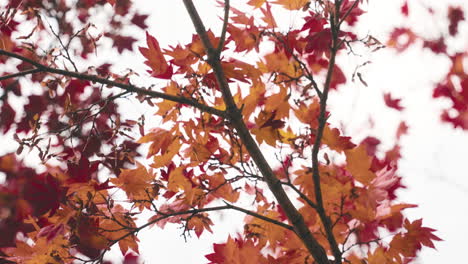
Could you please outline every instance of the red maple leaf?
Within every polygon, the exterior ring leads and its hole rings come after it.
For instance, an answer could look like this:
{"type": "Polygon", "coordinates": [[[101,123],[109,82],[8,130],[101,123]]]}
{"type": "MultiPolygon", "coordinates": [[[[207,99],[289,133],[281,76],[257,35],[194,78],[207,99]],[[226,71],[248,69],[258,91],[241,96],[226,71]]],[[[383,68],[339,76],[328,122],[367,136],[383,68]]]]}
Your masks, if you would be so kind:
{"type": "Polygon", "coordinates": [[[133,51],[133,44],[136,40],[135,38],[128,36],[122,36],[118,35],[113,37],[113,47],[116,47],[119,53],[121,53],[126,49],[130,51],[133,51]]]}
{"type": "Polygon", "coordinates": [[[134,14],[133,19],[132,17],[131,23],[132,23],[142,29],[146,29],[147,27],[145,21],[148,17],[148,15],[144,15],[134,14]]]}
{"type": "Polygon", "coordinates": [[[392,97],[390,93],[385,93],[384,96],[384,100],[386,105],[389,107],[397,110],[400,111],[404,109],[400,104],[401,99],[397,99],[393,98],[392,97]]]}

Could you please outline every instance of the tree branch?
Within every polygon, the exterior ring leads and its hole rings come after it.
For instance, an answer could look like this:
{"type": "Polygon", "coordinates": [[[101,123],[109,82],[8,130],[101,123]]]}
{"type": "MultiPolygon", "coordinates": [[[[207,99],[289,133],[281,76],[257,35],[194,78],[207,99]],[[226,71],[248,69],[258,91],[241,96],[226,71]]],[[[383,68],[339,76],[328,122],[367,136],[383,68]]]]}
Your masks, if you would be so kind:
{"type": "Polygon", "coordinates": [[[221,53],[225,43],[227,27],[229,20],[230,1],[231,0],[225,0],[224,12],[223,25],[219,43],[216,51],[217,55],[217,57],[219,57],[221,53]]]}
{"type": "Polygon", "coordinates": [[[19,77],[31,74],[37,73],[43,71],[40,69],[34,68],[36,69],[32,69],[19,72],[3,76],[0,77],[0,81],[1,81],[12,78],[19,77]]]}
{"type": "Polygon", "coordinates": [[[208,38],[205,28],[193,3],[192,0],[183,0],[186,8],[190,16],[196,30],[204,46],[206,52],[208,56],[208,60],[214,72],[224,100],[226,104],[228,117],[243,143],[262,174],[269,188],[283,209],[287,217],[294,227],[294,231],[302,241],[316,261],[320,264],[329,264],[326,251],[312,235],[302,216],[294,206],[287,195],[282,186],[281,182],[276,176],[250,133],[243,120],[243,116],[237,107],[235,103],[232,95],[220,61],[208,38]]]}
{"type": "MultiPolygon", "coordinates": [[[[192,215],[201,213],[206,212],[226,210],[230,209],[242,212],[246,214],[260,219],[264,221],[269,222],[284,228],[288,230],[294,231],[293,227],[289,225],[276,220],[245,209],[240,207],[235,206],[227,203],[224,203],[227,205],[207,208],[194,209],[166,214],[138,227],[133,229],[129,232],[122,236],[112,241],[108,246],[108,249],[115,244],[129,236],[139,232],[144,229],[162,220],[172,217],[181,215],[192,214],[192,215]]],[[[102,258],[106,251],[105,251],[99,256],[102,258]]]]}
{"type": "Polygon", "coordinates": [[[330,49],[330,56],[325,83],[320,100],[320,111],[318,119],[318,126],[314,143],[312,150],[312,176],[314,184],[314,190],[317,206],[316,210],[324,226],[326,236],[335,259],[334,262],[337,264],[342,264],[342,253],[339,248],[333,232],[333,227],[330,219],[325,210],[323,202],[320,179],[320,174],[318,156],[325,126],[326,126],[326,109],[328,96],[335,66],[336,55],[340,46],[338,35],[340,30],[340,25],[339,21],[340,1],[335,1],[335,13],[330,15],[330,22],[332,37],[332,41],[330,49]]]}
{"type": "MultiPolygon", "coordinates": [[[[92,82],[120,88],[130,92],[134,92],[138,94],[146,95],[154,98],[158,98],[189,105],[198,109],[201,111],[205,112],[225,118],[227,117],[225,112],[200,103],[190,98],[166,94],[165,93],[149,90],[129,84],[127,84],[99,77],[100,76],[91,75],[54,68],[42,64],[18,54],[10,52],[0,49],[0,55],[4,55],[10,57],[15,58],[28,63],[37,68],[34,71],[41,72],[46,72],[76,78],[82,80],[87,80],[92,82]]],[[[22,74],[18,73],[20,77],[22,74]]],[[[31,75],[31,72],[27,73],[31,75]]]]}
{"type": "Polygon", "coordinates": [[[282,227],[289,230],[294,231],[294,229],[293,227],[289,225],[276,220],[259,214],[231,204],[225,203],[231,209],[242,212],[248,215],[258,218],[267,222],[269,222],[282,227]]]}

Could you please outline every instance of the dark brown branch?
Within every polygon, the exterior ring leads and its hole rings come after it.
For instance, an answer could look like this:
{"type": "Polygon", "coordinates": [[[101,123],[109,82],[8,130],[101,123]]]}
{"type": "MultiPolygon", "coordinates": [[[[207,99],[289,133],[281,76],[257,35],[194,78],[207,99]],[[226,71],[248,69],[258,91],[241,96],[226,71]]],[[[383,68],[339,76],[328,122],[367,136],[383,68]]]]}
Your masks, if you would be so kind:
{"type": "Polygon", "coordinates": [[[40,69],[34,68],[36,69],[32,69],[19,72],[3,76],[0,76],[0,81],[1,81],[12,78],[24,76],[31,74],[37,73],[43,71],[40,69]]]}
{"type": "Polygon", "coordinates": [[[204,46],[206,52],[208,56],[208,60],[214,72],[224,100],[227,107],[227,111],[228,117],[243,143],[262,174],[269,188],[285,212],[295,231],[298,236],[302,241],[318,264],[327,264],[329,263],[326,251],[312,235],[302,216],[295,207],[284,190],[280,181],[276,176],[250,133],[243,120],[243,116],[237,107],[234,101],[225,75],[223,71],[219,57],[216,56],[216,52],[210,42],[204,26],[194,5],[192,0],[183,0],[186,8],[191,18],[195,28],[204,46]]]}
{"type": "Polygon", "coordinates": [[[4,55],[10,57],[15,58],[28,63],[36,67],[37,72],[41,71],[75,78],[82,80],[87,80],[92,82],[120,88],[130,92],[134,92],[138,94],[150,96],[150,97],[163,99],[175,102],[192,106],[202,111],[225,118],[227,117],[225,112],[206,105],[202,104],[198,102],[193,99],[179,96],[171,95],[160,92],[149,90],[129,84],[118,82],[92,75],[69,71],[46,66],[40,63],[15,53],[9,52],[5,50],[0,49],[0,55],[4,55]]]}

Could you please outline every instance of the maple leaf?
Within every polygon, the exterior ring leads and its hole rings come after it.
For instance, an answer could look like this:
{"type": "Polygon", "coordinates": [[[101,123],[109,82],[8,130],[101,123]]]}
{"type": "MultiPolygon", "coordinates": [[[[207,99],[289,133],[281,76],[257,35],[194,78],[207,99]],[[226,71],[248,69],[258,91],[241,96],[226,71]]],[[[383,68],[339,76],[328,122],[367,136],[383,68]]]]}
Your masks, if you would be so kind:
{"type": "Polygon", "coordinates": [[[265,62],[258,62],[257,65],[260,71],[264,73],[273,72],[277,72],[281,75],[277,77],[279,82],[285,80],[289,80],[293,78],[297,78],[302,75],[302,71],[300,67],[297,62],[292,60],[287,57],[285,52],[275,52],[264,56],[265,62]]]}
{"type": "MultiPolygon", "coordinates": [[[[281,119],[289,117],[290,106],[288,101],[289,97],[287,94],[287,90],[286,87],[280,87],[280,91],[276,94],[271,94],[273,95],[268,96],[265,102],[265,111],[274,113],[274,116],[270,117],[271,120],[269,125],[277,128],[281,128],[284,127],[284,122],[279,120],[278,119],[281,119]],[[276,118],[277,120],[272,120],[276,118]]],[[[262,127],[269,126],[264,124],[262,127]]]]}
{"type": "Polygon", "coordinates": [[[419,219],[412,222],[406,219],[404,225],[406,232],[400,233],[394,236],[390,243],[390,247],[389,254],[393,256],[398,259],[400,254],[405,257],[410,259],[416,257],[416,253],[422,248],[422,245],[432,248],[435,248],[433,241],[441,241],[443,240],[432,233],[436,230],[426,227],[422,227],[422,219],[419,219]]]}
{"type": "Polygon", "coordinates": [[[228,40],[235,41],[236,45],[235,51],[240,52],[246,51],[250,51],[255,48],[258,52],[258,46],[260,38],[260,31],[257,27],[253,26],[247,29],[242,29],[237,27],[230,23],[227,28],[227,32],[230,34],[228,40]]]}
{"type": "Polygon", "coordinates": [[[394,262],[388,255],[388,254],[384,248],[380,247],[378,247],[378,248],[374,250],[375,251],[371,253],[369,252],[368,254],[367,263],[372,264],[387,264],[394,263],[394,262]]]}
{"type": "Polygon", "coordinates": [[[255,118],[256,127],[251,130],[252,134],[256,136],[258,143],[260,144],[265,141],[268,144],[272,146],[276,146],[276,141],[280,139],[280,135],[278,129],[284,126],[284,122],[280,120],[275,119],[276,113],[269,113],[262,111],[256,119],[255,118]]]}
{"type": "Polygon", "coordinates": [[[350,141],[351,137],[341,137],[340,134],[339,130],[337,128],[329,129],[331,128],[327,125],[324,129],[323,134],[323,143],[327,145],[330,149],[340,152],[344,151],[345,150],[355,148],[353,147],[357,146],[350,141]]]}
{"type": "Polygon", "coordinates": [[[214,225],[213,224],[213,223],[208,216],[208,214],[204,213],[202,214],[198,214],[191,217],[187,224],[188,229],[194,229],[195,233],[199,238],[205,229],[209,231],[211,233],[213,233],[210,226],[214,225]]]}
{"type": "Polygon", "coordinates": [[[224,263],[241,264],[255,264],[253,263],[265,264],[267,263],[265,257],[261,254],[259,249],[258,249],[251,240],[232,239],[229,235],[227,242],[223,244],[213,244],[214,253],[204,256],[210,261],[210,264],[224,263]]]}
{"type": "Polygon", "coordinates": [[[271,11],[271,7],[267,2],[266,8],[262,8],[261,10],[264,16],[262,19],[266,24],[267,22],[268,27],[272,28],[276,28],[277,26],[277,24],[273,15],[271,11]]]}
{"type": "Polygon", "coordinates": [[[118,178],[112,178],[110,181],[118,187],[123,189],[126,193],[129,199],[134,200],[147,200],[150,198],[154,198],[155,194],[152,193],[153,188],[152,184],[155,178],[151,171],[147,171],[147,169],[141,164],[137,163],[137,169],[123,169],[118,178]]]}
{"type": "Polygon", "coordinates": [[[121,53],[126,49],[130,51],[134,50],[133,49],[133,44],[137,39],[134,38],[129,36],[124,36],[118,35],[113,37],[113,47],[116,47],[119,53],[121,53]]]}
{"type": "Polygon", "coordinates": [[[57,236],[52,240],[48,240],[44,238],[35,239],[33,246],[26,243],[19,241],[17,241],[15,248],[9,248],[5,250],[5,253],[10,256],[5,259],[16,262],[17,263],[40,264],[45,263],[67,263],[68,259],[71,257],[67,249],[69,245],[69,240],[62,236],[57,236]]]}
{"type": "Polygon", "coordinates": [[[168,186],[168,190],[175,192],[177,192],[180,190],[188,191],[192,189],[192,186],[190,182],[185,176],[183,172],[185,168],[183,167],[178,167],[172,171],[169,176],[168,186]]]}
{"type": "Polygon", "coordinates": [[[357,0],[353,1],[349,0],[344,0],[341,5],[341,11],[340,13],[342,17],[346,15],[345,21],[351,26],[353,26],[357,21],[360,15],[361,15],[365,12],[363,10],[359,8],[359,4],[363,2],[357,0]]]}
{"type": "MultiPolygon", "coordinates": [[[[258,218],[247,216],[245,218],[244,233],[249,237],[255,237],[259,240],[257,247],[263,247],[269,242],[270,247],[274,248],[276,245],[285,235],[286,230],[282,228],[275,224],[266,222],[258,218]]],[[[256,211],[259,214],[272,219],[280,221],[280,213],[275,210],[268,209],[268,205],[263,206],[259,206],[256,211]]]]}
{"type": "Polygon", "coordinates": [[[432,241],[441,241],[443,240],[432,233],[437,230],[430,228],[426,227],[422,227],[422,219],[419,219],[412,222],[408,220],[406,220],[404,226],[407,230],[407,234],[406,235],[414,237],[421,244],[431,248],[435,248],[435,247],[432,241]]]}
{"type": "Polygon", "coordinates": [[[397,129],[396,136],[396,137],[398,141],[401,137],[402,136],[408,133],[408,128],[409,128],[405,122],[403,120],[399,125],[397,129]]]}
{"type": "Polygon", "coordinates": [[[209,184],[211,188],[215,190],[212,194],[214,196],[218,198],[222,198],[227,201],[232,203],[236,202],[239,198],[240,197],[240,193],[232,188],[231,184],[227,183],[225,178],[223,174],[221,173],[215,173],[215,174],[208,177],[209,184]]]}
{"type": "Polygon", "coordinates": [[[390,93],[385,93],[384,96],[384,100],[385,104],[389,107],[397,110],[400,111],[404,109],[400,104],[401,99],[397,99],[393,98],[392,97],[390,93]]]}
{"type": "Polygon", "coordinates": [[[146,33],[146,39],[148,48],[140,47],[139,49],[141,53],[147,60],[145,63],[147,65],[151,68],[151,71],[147,71],[154,77],[164,79],[170,79],[173,73],[173,69],[172,65],[168,65],[161,50],[158,42],[155,37],[151,36],[147,31],[146,33]]]}
{"type": "Polygon", "coordinates": [[[136,12],[131,20],[131,24],[132,23],[142,29],[146,29],[147,27],[145,20],[148,18],[148,15],[141,15],[137,13],[136,12]]]}
{"type": "Polygon", "coordinates": [[[366,185],[368,185],[376,176],[371,170],[372,159],[367,153],[365,145],[362,144],[357,147],[353,148],[354,149],[345,150],[346,160],[346,168],[357,180],[366,185]]]}
{"type": "Polygon", "coordinates": [[[369,197],[372,201],[381,202],[388,199],[388,194],[389,190],[399,182],[399,177],[395,175],[396,171],[396,167],[392,166],[394,167],[384,168],[376,173],[376,177],[371,181],[368,192],[369,197]]]}
{"type": "MultiPolygon", "coordinates": [[[[354,26],[363,12],[362,0],[324,1],[296,0],[248,0],[238,6],[249,10],[229,7],[229,19],[223,23],[223,47],[218,47],[222,39],[196,22],[196,32],[189,42],[164,49],[155,37],[146,32],[146,45],[138,48],[152,77],[171,80],[153,86],[136,80],[138,74],[117,75],[111,72],[120,62],[118,56],[104,59],[94,67],[88,67],[94,51],[102,49],[101,35],[112,41],[114,55],[132,52],[136,36],[123,33],[147,28],[148,15],[142,15],[130,0],[78,1],[62,1],[53,8],[60,16],[48,17],[56,30],[51,33],[42,21],[47,13],[42,1],[11,1],[0,14],[0,65],[12,66],[0,75],[0,133],[15,130],[14,140],[19,146],[17,154],[28,148],[39,153],[42,164],[38,172],[26,166],[12,154],[0,156],[0,226],[0,261],[35,264],[102,260],[111,245],[118,244],[126,264],[139,262],[137,232],[155,224],[162,228],[168,223],[181,224],[186,232],[193,230],[198,237],[215,225],[207,211],[228,209],[229,205],[208,207],[212,203],[228,202],[237,207],[247,205],[252,212],[244,220],[244,230],[235,238],[229,236],[224,243],[214,244],[214,253],[205,256],[212,263],[248,264],[286,263],[295,264],[326,262],[332,253],[341,250],[329,242],[334,238],[339,246],[352,243],[353,248],[340,259],[352,264],[373,263],[410,263],[423,246],[432,247],[439,238],[419,220],[407,221],[402,211],[415,205],[397,202],[396,191],[403,187],[395,165],[401,155],[401,136],[406,133],[411,120],[401,122],[396,132],[396,144],[384,153],[378,153],[379,139],[369,136],[357,146],[326,122],[335,110],[327,111],[323,79],[331,75],[330,88],[334,89],[347,82],[343,61],[335,56],[345,56],[359,40],[354,26]],[[134,111],[120,111],[122,99],[129,93],[151,108],[157,119],[129,117],[134,111]],[[325,162],[318,164],[321,188],[317,188],[309,160],[323,157],[325,162]],[[154,212],[147,225],[136,226],[144,209],[154,212]],[[321,148],[312,151],[317,129],[324,126],[321,148]],[[147,149],[146,159],[150,168],[137,162],[140,144],[147,149]],[[91,21],[105,20],[105,26],[97,25],[103,34],[93,37],[91,21]],[[294,22],[281,26],[277,16],[288,11],[294,22]],[[50,38],[66,41],[50,49],[48,41],[36,41],[50,38]],[[379,240],[387,232],[394,236],[389,243],[379,240]],[[94,20],[95,13],[109,8],[110,3],[114,12],[101,12],[98,20],[94,20]],[[319,250],[310,250],[303,241],[314,242],[319,250]],[[270,167],[269,156],[277,158],[276,170],[270,167]],[[322,223],[322,212],[329,218],[332,226],[322,223]],[[133,129],[142,136],[138,141],[134,139],[133,129]],[[326,147],[337,153],[327,156],[326,147]],[[119,193],[125,193],[127,199],[119,199],[119,193]],[[215,50],[205,47],[208,40],[215,50]],[[156,128],[145,131],[148,124],[156,128]],[[243,204],[250,197],[252,204],[243,204]],[[315,201],[320,194],[323,202],[315,201]]],[[[412,22],[393,30],[387,45],[400,53],[412,46],[445,57],[450,64],[445,78],[438,83],[433,92],[433,97],[443,97],[452,103],[442,114],[442,120],[468,130],[468,79],[464,66],[467,54],[452,47],[465,16],[462,7],[448,6],[447,28],[434,39],[417,34],[412,22]]],[[[399,111],[403,109],[399,100],[384,93],[385,104],[399,111]]],[[[380,49],[383,45],[370,35],[364,42],[363,48],[380,49]]],[[[409,16],[408,0],[402,0],[402,16],[409,16]]],[[[198,16],[186,2],[192,18],[198,16]]],[[[223,1],[217,1],[220,9],[225,8],[223,1]]]]}
{"type": "Polygon", "coordinates": [[[170,131],[163,129],[158,128],[145,135],[136,142],[139,143],[143,143],[152,142],[152,143],[149,148],[148,152],[147,157],[148,158],[160,152],[163,154],[166,153],[173,141],[173,136],[170,131]]]}
{"type": "Polygon", "coordinates": [[[122,205],[118,204],[109,210],[111,212],[106,212],[106,216],[99,218],[99,230],[101,235],[110,241],[118,241],[119,245],[122,255],[125,255],[129,249],[133,250],[135,253],[139,253],[137,241],[138,243],[139,239],[129,231],[137,227],[131,215],[122,205]],[[122,228],[127,227],[129,228],[122,228]]]}

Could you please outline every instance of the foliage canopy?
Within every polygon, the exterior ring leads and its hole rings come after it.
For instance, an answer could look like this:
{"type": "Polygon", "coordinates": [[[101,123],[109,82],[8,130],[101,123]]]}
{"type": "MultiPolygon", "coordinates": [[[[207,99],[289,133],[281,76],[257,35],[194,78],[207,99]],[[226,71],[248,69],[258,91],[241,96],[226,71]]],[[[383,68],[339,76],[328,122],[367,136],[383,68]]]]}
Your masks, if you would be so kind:
{"type": "MultiPolygon", "coordinates": [[[[205,254],[209,263],[411,263],[423,246],[434,248],[433,242],[442,240],[420,220],[408,220],[402,212],[417,205],[397,202],[396,191],[403,187],[397,173],[401,138],[409,127],[402,122],[396,132],[394,147],[383,153],[378,150],[380,140],[369,136],[359,143],[329,121],[332,112],[326,107],[329,95],[338,96],[351,79],[337,62],[337,56],[353,56],[354,46],[376,51],[386,46],[401,52],[418,45],[450,59],[452,66],[446,78],[434,88],[434,97],[447,97],[454,105],[441,114],[443,120],[463,129],[468,129],[468,78],[462,65],[468,53],[449,51],[447,39],[458,37],[458,24],[464,20],[463,9],[452,6],[448,8],[448,36],[434,40],[419,36],[410,28],[395,28],[387,41],[357,34],[356,26],[367,5],[361,0],[281,0],[217,1],[224,13],[221,33],[206,29],[192,0],[183,0],[196,31],[189,43],[162,47],[154,35],[146,30],[148,15],[142,14],[129,0],[61,1],[10,0],[0,11],[0,31],[1,99],[0,128],[5,137],[13,137],[18,145],[17,152],[0,155],[0,171],[6,178],[0,186],[0,263],[102,263],[111,246],[118,245],[126,263],[136,263],[138,256],[138,232],[156,225],[162,229],[168,224],[180,224],[184,233],[194,232],[198,237],[220,223],[211,219],[219,211],[233,210],[246,214],[243,233],[231,236],[205,254]],[[143,86],[133,85],[144,73],[115,73],[112,60],[91,64],[100,60],[99,51],[111,44],[117,57],[124,52],[139,54],[147,66],[149,78],[159,84],[143,86]],[[130,117],[124,113],[129,101],[139,102],[153,112],[160,121],[158,125],[146,121],[148,116],[130,117]],[[298,25],[285,32],[279,30],[275,17],[278,12],[296,12],[298,25]],[[27,150],[39,157],[40,163],[34,169],[24,164],[20,154],[27,150]],[[102,14],[105,24],[92,24],[95,14],[102,14]],[[137,225],[142,213],[152,214],[145,224],[137,225]],[[136,50],[134,43],[143,38],[146,42],[136,50]]],[[[404,110],[399,98],[384,93],[384,104],[397,111],[404,110]]],[[[368,86],[357,69],[351,78],[368,86]]],[[[411,15],[406,0],[401,8],[402,16],[411,15]]]]}

